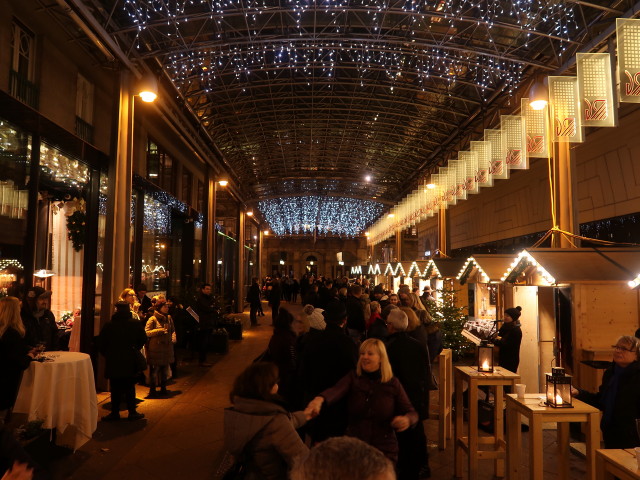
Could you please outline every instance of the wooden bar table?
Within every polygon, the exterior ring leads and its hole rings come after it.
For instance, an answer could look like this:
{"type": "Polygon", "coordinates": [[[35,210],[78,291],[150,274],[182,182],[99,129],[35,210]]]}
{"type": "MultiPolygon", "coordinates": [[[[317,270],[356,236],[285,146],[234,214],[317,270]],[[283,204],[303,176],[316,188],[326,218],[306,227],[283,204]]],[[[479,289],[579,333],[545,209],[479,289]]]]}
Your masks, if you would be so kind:
{"type": "Polygon", "coordinates": [[[515,394],[506,395],[507,415],[507,465],[509,478],[517,479],[521,470],[520,455],[522,443],[521,438],[521,414],[529,419],[529,457],[530,480],[543,480],[543,422],[556,422],[558,435],[558,457],[559,479],[569,479],[569,422],[586,423],[586,471],[588,480],[595,480],[595,468],[596,450],[599,446],[600,439],[599,422],[601,413],[598,409],[573,398],[573,408],[558,408],[550,407],[544,404],[544,393],[525,394],[524,399],[518,399],[515,394]]]}
{"type": "Polygon", "coordinates": [[[597,471],[596,480],[612,480],[615,478],[622,480],[640,480],[640,470],[637,462],[635,453],[633,449],[600,449],[596,451],[596,467],[597,471]]]}
{"type": "Polygon", "coordinates": [[[455,379],[456,408],[455,421],[455,446],[454,450],[455,466],[455,474],[456,478],[462,478],[464,452],[468,453],[468,464],[469,480],[475,480],[478,476],[478,460],[489,459],[495,460],[495,474],[499,477],[504,477],[504,463],[506,447],[504,439],[503,410],[504,386],[513,386],[520,381],[520,376],[501,367],[495,367],[492,373],[479,372],[477,367],[463,366],[457,366],[454,371],[455,379]],[[494,435],[479,437],[478,426],[478,390],[479,386],[489,386],[493,392],[495,404],[494,413],[494,435]],[[464,434],[463,425],[463,387],[464,381],[468,382],[468,400],[469,404],[468,427],[467,435],[464,434]],[[487,445],[492,446],[494,450],[480,450],[479,445],[487,445]]]}

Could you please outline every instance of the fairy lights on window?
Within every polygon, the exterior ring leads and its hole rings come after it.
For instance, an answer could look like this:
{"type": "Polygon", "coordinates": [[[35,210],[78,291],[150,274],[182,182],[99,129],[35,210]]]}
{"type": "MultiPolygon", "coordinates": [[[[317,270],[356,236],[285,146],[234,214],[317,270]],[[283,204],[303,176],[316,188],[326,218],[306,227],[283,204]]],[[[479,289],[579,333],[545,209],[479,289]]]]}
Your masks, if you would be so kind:
{"type": "Polygon", "coordinates": [[[353,237],[358,235],[382,213],[383,207],[381,203],[372,201],[340,197],[298,196],[259,201],[258,207],[274,234],[279,235],[312,234],[316,232],[321,235],[333,235],[353,237]]]}

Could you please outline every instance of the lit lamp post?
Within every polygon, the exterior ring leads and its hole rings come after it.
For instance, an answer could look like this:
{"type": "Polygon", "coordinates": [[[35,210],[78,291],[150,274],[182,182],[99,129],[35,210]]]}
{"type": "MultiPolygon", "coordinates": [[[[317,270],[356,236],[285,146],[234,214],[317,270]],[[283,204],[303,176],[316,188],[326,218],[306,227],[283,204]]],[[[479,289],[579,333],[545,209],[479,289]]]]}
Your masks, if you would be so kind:
{"type": "Polygon", "coordinates": [[[556,408],[572,408],[572,395],[571,391],[572,385],[572,378],[570,375],[566,375],[564,368],[558,367],[553,367],[551,374],[546,373],[546,405],[556,408]]]}
{"type": "Polygon", "coordinates": [[[477,367],[479,372],[486,373],[493,373],[494,369],[493,352],[494,348],[493,344],[491,344],[486,340],[482,340],[477,348],[478,358],[478,363],[477,367]]]}

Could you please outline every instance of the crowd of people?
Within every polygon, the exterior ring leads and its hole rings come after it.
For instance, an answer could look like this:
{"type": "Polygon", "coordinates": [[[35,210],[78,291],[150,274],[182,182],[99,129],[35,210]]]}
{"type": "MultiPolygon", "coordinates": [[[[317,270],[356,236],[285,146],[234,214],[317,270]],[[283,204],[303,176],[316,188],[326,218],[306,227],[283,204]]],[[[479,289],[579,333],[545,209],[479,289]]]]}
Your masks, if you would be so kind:
{"type": "MultiPolygon", "coordinates": [[[[273,316],[273,334],[266,350],[237,380],[231,395],[232,406],[225,413],[225,434],[230,451],[245,462],[252,475],[246,478],[286,478],[286,472],[292,470],[296,458],[308,456],[308,445],[324,444],[327,440],[346,436],[356,438],[375,448],[388,459],[381,474],[392,464],[400,479],[430,478],[427,454],[427,441],[422,421],[429,416],[429,390],[433,386],[431,364],[442,348],[441,332],[424,303],[433,300],[428,289],[422,299],[416,290],[403,284],[397,293],[385,292],[382,286],[369,287],[368,283],[319,280],[304,277],[303,312],[297,316],[279,305],[282,295],[278,279],[269,280],[264,290],[271,305],[278,313],[273,316]],[[296,431],[295,442],[290,439],[292,430],[296,431]]],[[[250,299],[260,290],[255,278],[250,299]]]]}

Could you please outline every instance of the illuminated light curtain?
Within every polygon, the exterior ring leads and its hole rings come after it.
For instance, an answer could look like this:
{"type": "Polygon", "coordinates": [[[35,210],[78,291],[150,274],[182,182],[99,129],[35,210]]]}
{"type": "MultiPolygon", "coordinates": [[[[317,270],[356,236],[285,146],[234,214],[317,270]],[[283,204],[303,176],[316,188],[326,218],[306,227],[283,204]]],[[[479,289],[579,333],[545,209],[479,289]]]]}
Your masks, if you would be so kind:
{"type": "Polygon", "coordinates": [[[576,58],[579,97],[582,115],[581,119],[584,126],[607,127],[615,127],[617,123],[617,111],[613,95],[613,87],[611,71],[611,57],[609,53],[577,53],[576,58]]]}
{"type": "Polygon", "coordinates": [[[477,171],[477,182],[479,187],[489,187],[493,186],[493,177],[490,172],[491,162],[491,143],[484,141],[470,141],[470,150],[477,155],[478,168],[477,171]]]}
{"type": "Polygon", "coordinates": [[[491,160],[490,167],[490,172],[493,179],[509,179],[509,170],[505,163],[506,158],[506,154],[502,140],[502,131],[499,129],[484,129],[484,140],[490,143],[491,160]]]}
{"type": "MultiPolygon", "coordinates": [[[[446,175],[443,173],[436,174],[432,174],[431,177],[432,181],[436,186],[435,190],[436,194],[434,204],[434,215],[442,207],[447,208],[448,206],[445,183],[446,183],[446,175]]],[[[443,168],[440,168],[439,171],[443,171],[443,168]]]]}
{"type": "Polygon", "coordinates": [[[634,19],[623,19],[617,18],[616,23],[617,51],[618,63],[619,95],[620,102],[636,103],[640,103],[640,20],[634,19]]]}
{"type": "Polygon", "coordinates": [[[449,167],[442,167],[438,169],[443,180],[442,184],[443,186],[443,201],[449,206],[457,204],[457,198],[455,195],[455,186],[456,180],[455,171],[449,167]]]}
{"type": "Polygon", "coordinates": [[[505,161],[507,169],[529,169],[528,158],[526,154],[526,135],[524,121],[524,117],[520,115],[501,115],[501,129],[502,133],[503,149],[505,156],[505,161]]]}
{"type": "Polygon", "coordinates": [[[583,142],[583,133],[578,96],[578,81],[577,77],[558,76],[549,76],[549,102],[551,105],[551,117],[552,121],[553,141],[579,143],[583,142]]]}
{"type": "Polygon", "coordinates": [[[466,174],[466,165],[462,161],[458,159],[449,161],[449,165],[451,170],[455,171],[455,195],[458,200],[467,200],[467,192],[465,188],[466,174]]]}
{"type": "Polygon", "coordinates": [[[477,181],[478,165],[478,157],[477,153],[470,151],[461,151],[458,155],[459,160],[465,165],[465,189],[468,194],[474,194],[479,193],[479,186],[477,181]]]}
{"type": "Polygon", "coordinates": [[[548,106],[546,106],[542,109],[538,110],[531,108],[528,97],[521,100],[521,110],[525,118],[525,127],[527,147],[527,155],[531,158],[549,158],[550,154],[548,106]]]}

